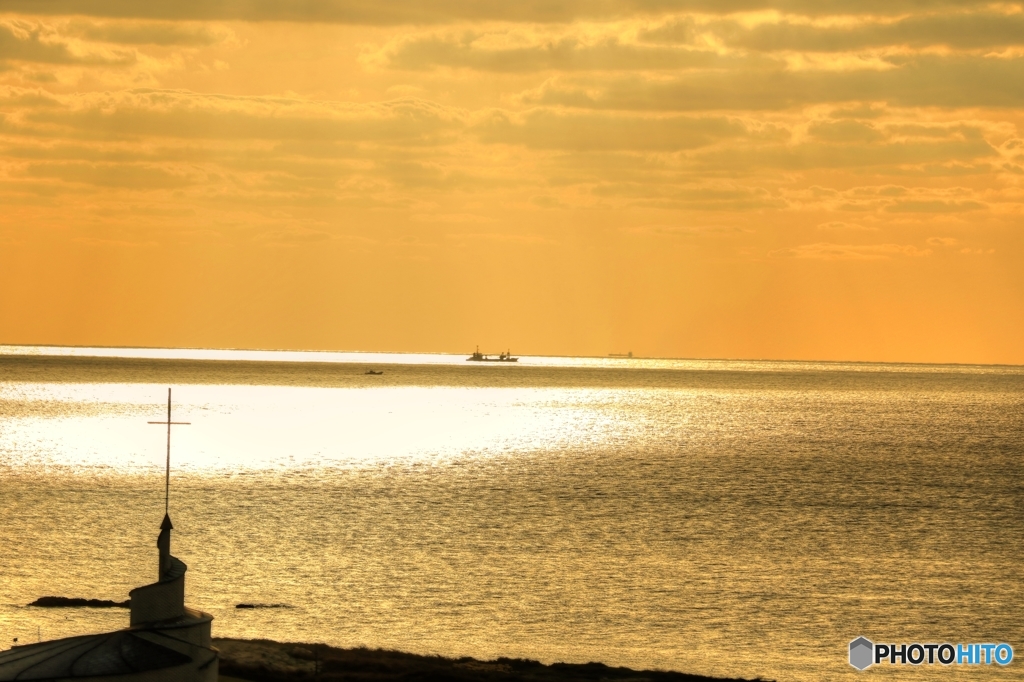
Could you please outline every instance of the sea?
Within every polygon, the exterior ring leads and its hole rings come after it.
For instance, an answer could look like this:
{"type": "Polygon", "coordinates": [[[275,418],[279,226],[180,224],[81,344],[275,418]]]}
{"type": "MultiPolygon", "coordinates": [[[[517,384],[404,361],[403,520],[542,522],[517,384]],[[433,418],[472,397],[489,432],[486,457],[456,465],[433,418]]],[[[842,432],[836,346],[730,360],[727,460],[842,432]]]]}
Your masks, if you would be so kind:
{"type": "Polygon", "coordinates": [[[172,552],[187,564],[187,604],[214,614],[214,636],[328,643],[482,659],[521,658],[779,680],[1023,680],[1024,656],[1024,366],[999,366],[533,357],[514,363],[466,363],[466,355],[82,348],[0,346],[0,647],[127,627],[125,609],[45,609],[26,605],[44,595],[125,600],[130,589],[157,579],[156,538],[165,508],[167,426],[168,389],[173,411],[170,441],[169,509],[174,526],[172,552]],[[848,644],[860,635],[879,643],[1009,643],[1017,654],[1010,665],[876,665],[860,673],[848,663],[848,644]]]}

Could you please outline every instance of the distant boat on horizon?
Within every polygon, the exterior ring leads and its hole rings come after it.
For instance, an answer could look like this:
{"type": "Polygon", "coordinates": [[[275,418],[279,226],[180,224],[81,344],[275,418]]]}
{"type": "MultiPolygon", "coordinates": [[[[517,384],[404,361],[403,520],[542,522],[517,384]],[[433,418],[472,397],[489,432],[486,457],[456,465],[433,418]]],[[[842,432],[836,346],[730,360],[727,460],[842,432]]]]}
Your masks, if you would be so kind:
{"type": "Polygon", "coordinates": [[[624,358],[632,358],[633,356],[632,351],[630,351],[626,354],[616,353],[609,353],[609,357],[624,358]]]}
{"type": "Polygon", "coordinates": [[[476,350],[471,356],[467,358],[467,361],[482,362],[517,362],[520,358],[511,356],[510,350],[499,354],[498,357],[489,357],[479,351],[479,345],[476,350]]]}

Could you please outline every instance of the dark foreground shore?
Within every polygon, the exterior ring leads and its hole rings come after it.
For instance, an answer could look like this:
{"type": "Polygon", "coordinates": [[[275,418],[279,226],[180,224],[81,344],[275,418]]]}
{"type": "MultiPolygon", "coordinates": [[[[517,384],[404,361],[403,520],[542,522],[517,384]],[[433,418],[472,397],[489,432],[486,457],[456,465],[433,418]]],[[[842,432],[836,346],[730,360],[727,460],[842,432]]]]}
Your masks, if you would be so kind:
{"type": "Polygon", "coordinates": [[[598,663],[545,665],[532,660],[500,658],[494,661],[481,661],[470,658],[453,659],[363,648],[342,649],[319,644],[280,643],[268,640],[225,639],[214,639],[214,645],[221,651],[220,678],[232,678],[254,682],[384,682],[392,680],[448,680],[470,682],[592,682],[600,681],[643,682],[733,682],[734,678],[716,678],[665,671],[637,671],[626,668],[615,668],[598,663]]]}

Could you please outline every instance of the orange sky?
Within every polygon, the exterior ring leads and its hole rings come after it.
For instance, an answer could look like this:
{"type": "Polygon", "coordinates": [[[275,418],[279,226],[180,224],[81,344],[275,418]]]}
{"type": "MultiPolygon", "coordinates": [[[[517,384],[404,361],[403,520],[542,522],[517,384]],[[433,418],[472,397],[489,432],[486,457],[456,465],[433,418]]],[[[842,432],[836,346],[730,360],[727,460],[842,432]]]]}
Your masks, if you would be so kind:
{"type": "Polygon", "coordinates": [[[0,343],[443,351],[602,355],[626,351],[653,356],[1024,363],[1024,3],[916,1],[600,0],[549,2],[203,0],[4,0],[0,19],[0,343]]]}

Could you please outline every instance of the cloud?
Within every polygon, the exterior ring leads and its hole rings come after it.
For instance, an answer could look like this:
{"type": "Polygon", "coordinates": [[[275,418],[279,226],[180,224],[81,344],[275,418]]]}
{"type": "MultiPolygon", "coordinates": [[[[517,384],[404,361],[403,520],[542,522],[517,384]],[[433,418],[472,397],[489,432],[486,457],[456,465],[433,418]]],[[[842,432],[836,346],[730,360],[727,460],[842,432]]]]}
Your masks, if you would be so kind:
{"type": "Polygon", "coordinates": [[[285,246],[291,247],[309,244],[317,244],[333,240],[333,236],[327,232],[298,226],[287,229],[270,231],[257,235],[256,240],[270,245],[285,246]]]}
{"type": "Polygon", "coordinates": [[[500,2],[489,0],[443,0],[427,3],[416,0],[320,0],[300,3],[293,0],[150,0],[146,2],[127,0],[4,0],[4,9],[9,12],[127,18],[312,22],[390,25],[448,23],[463,20],[500,20],[522,22],[564,22],[583,19],[618,18],[634,15],[663,15],[669,13],[733,14],[739,12],[771,11],[811,15],[881,15],[898,16],[907,12],[927,10],[986,8],[991,4],[983,0],[586,0],[500,2]]]}
{"type": "Polygon", "coordinates": [[[684,209],[708,211],[733,211],[742,212],[765,209],[777,209],[785,207],[786,203],[766,188],[739,184],[697,184],[689,186],[678,186],[665,181],[655,184],[640,182],[608,182],[597,185],[591,192],[597,197],[629,200],[630,205],[670,209],[684,209]]]}
{"type": "Polygon", "coordinates": [[[71,44],[52,27],[35,22],[14,20],[0,22],[0,60],[56,64],[124,65],[136,62],[134,54],[124,51],[97,50],[85,51],[72,48],[71,44]]]}
{"type": "MultiPolygon", "coordinates": [[[[62,17],[1,22],[20,51],[44,51],[59,79],[52,85],[28,83],[37,67],[24,60],[0,78],[0,150],[3,178],[20,192],[158,192],[245,210],[258,206],[302,205],[329,212],[343,206],[400,208],[416,215],[498,215],[503,210],[580,207],[651,212],[642,221],[673,221],[654,212],[718,212],[693,223],[716,222],[726,213],[789,211],[798,225],[823,223],[820,229],[855,241],[868,225],[929,220],[935,215],[984,211],[998,217],[1016,207],[1009,175],[1024,159],[1013,114],[1024,102],[1024,57],[901,47],[854,59],[828,52],[816,57],[738,45],[768,25],[826,31],[906,23],[906,16],[865,15],[851,5],[823,3],[844,16],[825,16],[809,6],[788,5],[804,15],[781,12],[722,17],[720,8],[683,16],[680,4],[617,15],[599,0],[589,7],[463,7],[439,26],[418,25],[417,12],[436,12],[436,7],[413,8],[402,26],[369,30],[282,24],[229,25],[166,19],[62,17]],[[569,13],[577,20],[462,20],[460,12],[569,13]],[[139,60],[133,69],[90,68],[88,63],[55,61],[116,54],[120,44],[139,60]],[[232,50],[232,76],[198,68],[223,55],[225,45],[232,50]],[[363,50],[351,40],[343,53],[334,49],[339,35],[365,36],[377,46],[363,50]],[[461,208],[469,195],[486,198],[487,208],[461,208]],[[192,88],[137,87],[137,82],[187,85],[192,88]],[[972,188],[946,192],[959,175],[972,188]],[[578,21],[587,11],[607,21],[578,21]],[[311,41],[308,49],[294,50],[296,39],[311,41]],[[338,67],[337,78],[317,75],[338,67]]],[[[271,12],[272,4],[192,6],[181,11],[271,12]]],[[[370,10],[369,5],[325,3],[309,12],[370,10]]],[[[952,11],[948,6],[928,5],[932,15],[952,11]]]]}
{"type": "Polygon", "coordinates": [[[826,121],[812,123],[808,130],[809,134],[822,141],[844,143],[869,143],[881,141],[885,136],[882,131],[874,126],[857,121],[846,120],[826,121]]]}
{"type": "Polygon", "coordinates": [[[198,23],[189,23],[158,21],[118,21],[98,22],[74,20],[67,25],[67,33],[92,41],[120,44],[135,45],[186,46],[206,46],[215,45],[231,39],[234,35],[229,29],[198,23]]]}
{"type": "Polygon", "coordinates": [[[813,243],[770,251],[769,255],[776,258],[790,258],[812,260],[846,260],[859,261],[884,260],[896,257],[922,257],[932,254],[929,249],[920,249],[912,245],[888,244],[857,245],[822,243],[813,243]]]}
{"type": "Polygon", "coordinates": [[[512,116],[505,112],[495,112],[474,128],[484,142],[493,143],[520,144],[531,148],[572,150],[576,151],[617,150],[645,151],[654,150],[668,151],[705,146],[721,140],[735,139],[746,136],[747,128],[737,120],[721,116],[671,116],[655,117],[604,115],[585,112],[561,112],[543,109],[536,109],[517,116],[512,116]]]}
{"type": "Polygon", "coordinates": [[[650,78],[642,74],[605,77],[601,81],[563,77],[549,80],[539,88],[522,93],[521,98],[525,103],[599,109],[665,111],[737,110],[778,110],[815,104],[886,101],[891,106],[914,107],[1018,107],[1024,105],[1024,58],[1007,58],[924,54],[891,59],[891,69],[881,71],[868,69],[838,72],[788,69],[784,62],[777,62],[770,68],[752,64],[752,68],[688,73],[669,78],[650,78]]]}
{"type": "Polygon", "coordinates": [[[964,50],[997,49],[1024,45],[1024,13],[958,12],[942,15],[911,16],[894,21],[870,17],[861,21],[830,22],[821,26],[804,18],[802,22],[753,20],[699,20],[692,16],[675,16],[654,27],[643,21],[542,25],[513,23],[486,30],[464,28],[399,34],[380,48],[363,54],[366,65],[416,71],[445,67],[497,72],[564,71],[626,71],[758,69],[769,71],[781,65],[790,70],[841,71],[883,71],[901,68],[909,50],[938,47],[964,50]],[[766,58],[774,54],[780,62],[766,58]]]}
{"type": "Polygon", "coordinates": [[[46,71],[34,71],[32,72],[25,72],[23,76],[26,80],[43,84],[54,84],[60,82],[54,73],[46,71]]]}
{"type": "Polygon", "coordinates": [[[950,237],[931,237],[926,240],[929,245],[954,249],[956,253],[967,255],[987,255],[995,253],[995,250],[991,248],[974,248],[966,246],[960,246],[960,240],[950,237]]]}
{"type": "MultiPolygon", "coordinates": [[[[963,187],[909,187],[887,184],[872,184],[829,193],[801,191],[787,194],[787,198],[794,203],[834,210],[874,212],[873,223],[885,219],[878,213],[930,213],[948,215],[972,211],[986,210],[990,207],[982,199],[987,195],[978,191],[963,187]]],[[[864,231],[877,229],[843,221],[833,221],[818,226],[819,230],[836,231],[864,231]]]]}
{"type": "Polygon", "coordinates": [[[197,182],[199,178],[192,178],[160,168],[136,164],[42,163],[28,165],[23,174],[33,178],[56,179],[72,183],[136,189],[162,189],[182,187],[197,182]]]}
{"type": "Polygon", "coordinates": [[[885,207],[886,212],[897,213],[932,213],[949,214],[983,210],[987,208],[985,204],[978,201],[906,200],[908,201],[898,201],[885,207]]]}
{"type": "Polygon", "coordinates": [[[410,219],[416,222],[431,223],[456,224],[483,224],[496,222],[494,218],[482,215],[471,213],[426,213],[410,215],[410,219]]]}
{"type": "Polygon", "coordinates": [[[459,158],[446,164],[444,147],[458,143],[467,126],[461,112],[425,101],[409,99],[363,104],[332,103],[298,98],[245,97],[206,95],[187,91],[138,89],[118,92],[43,96],[37,91],[0,87],[0,174],[11,180],[11,191],[22,194],[37,184],[54,193],[77,193],[89,186],[134,191],[191,191],[193,200],[214,201],[222,207],[244,203],[252,207],[264,202],[333,205],[354,202],[367,206],[409,205],[411,198],[398,194],[430,189],[448,191],[474,184],[478,189],[488,186],[487,178],[464,167],[459,158]]]}
{"type": "Polygon", "coordinates": [[[411,70],[426,70],[443,67],[499,72],[640,70],[664,70],[725,68],[736,60],[713,51],[625,43],[616,35],[587,36],[510,28],[500,32],[454,31],[403,36],[394,39],[378,50],[364,55],[363,63],[384,68],[411,70]]]}
{"type": "Polygon", "coordinates": [[[327,206],[355,201],[384,206],[413,206],[417,192],[472,192],[490,196],[506,195],[514,205],[647,207],[652,209],[743,212],[787,208],[884,213],[951,213],[1001,206],[1000,190],[988,195],[965,188],[952,192],[870,181],[870,173],[892,174],[898,170],[976,164],[1016,149],[1012,145],[995,148],[984,137],[985,130],[970,121],[909,123],[897,109],[870,123],[789,115],[779,118],[739,115],[609,111],[540,107],[517,111],[496,108],[473,112],[412,98],[372,103],[339,103],[298,98],[214,95],[178,90],[133,89],[118,92],[65,95],[9,87],[0,89],[0,149],[11,179],[49,183],[60,191],[79,192],[87,185],[143,191],[179,188],[228,203],[297,202],[327,206]],[[835,190],[817,183],[805,190],[799,175],[817,169],[860,173],[853,190],[835,190]]]}
{"type": "Polygon", "coordinates": [[[858,104],[851,106],[840,107],[829,113],[830,117],[836,119],[873,119],[885,115],[886,111],[884,107],[870,103],[868,104],[858,104]]]}
{"type": "Polygon", "coordinates": [[[954,139],[919,142],[887,141],[868,144],[840,144],[811,141],[793,145],[776,144],[743,146],[736,145],[697,151],[694,156],[695,167],[712,171],[751,171],[763,169],[790,170],[805,170],[819,168],[879,168],[892,169],[904,166],[916,166],[957,161],[963,162],[994,156],[994,149],[984,140],[961,140],[954,139]]]}
{"type": "Polygon", "coordinates": [[[20,133],[53,135],[57,130],[70,137],[121,139],[143,136],[162,138],[295,140],[336,141],[392,141],[413,144],[435,138],[458,126],[458,115],[450,109],[422,100],[405,99],[373,104],[340,104],[285,98],[208,95],[185,91],[140,89],[111,94],[103,93],[67,99],[65,106],[27,111],[20,119],[20,133]]]}
{"type": "Polygon", "coordinates": [[[940,14],[915,14],[892,21],[879,21],[871,17],[864,21],[825,25],[786,20],[762,22],[750,27],[734,21],[715,22],[703,28],[729,46],[764,52],[793,51],[830,53],[896,46],[917,48],[944,46],[959,49],[974,49],[1024,45],[1024,15],[1018,12],[1004,13],[985,11],[971,13],[959,10],[940,14]]]}
{"type": "Polygon", "coordinates": [[[817,225],[817,230],[843,232],[849,231],[853,232],[860,231],[878,231],[879,227],[864,226],[856,223],[852,223],[841,221],[831,221],[817,225]]]}

